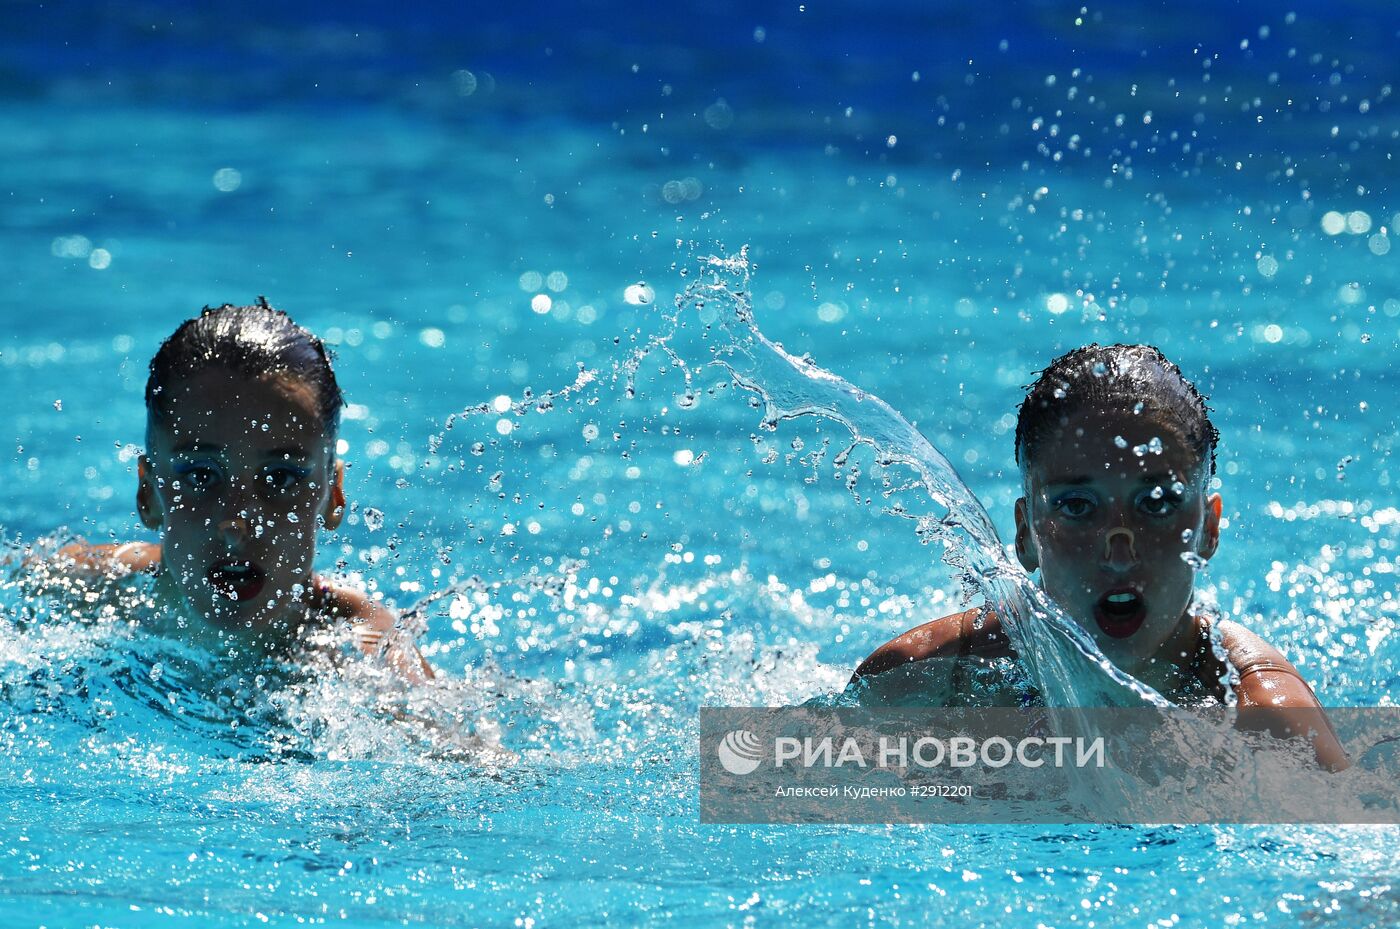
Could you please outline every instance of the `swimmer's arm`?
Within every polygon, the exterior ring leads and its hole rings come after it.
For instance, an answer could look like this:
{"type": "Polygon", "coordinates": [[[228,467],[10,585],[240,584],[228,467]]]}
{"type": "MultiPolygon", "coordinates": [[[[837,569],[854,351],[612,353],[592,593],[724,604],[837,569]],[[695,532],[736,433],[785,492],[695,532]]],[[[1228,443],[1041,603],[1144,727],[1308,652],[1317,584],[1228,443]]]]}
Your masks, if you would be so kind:
{"type": "Polygon", "coordinates": [[[92,544],[80,539],[47,556],[31,556],[22,560],[26,584],[36,593],[41,595],[65,589],[71,590],[76,583],[85,589],[100,590],[103,585],[136,573],[153,571],[160,565],[161,551],[159,544],[140,542],[117,544],[92,544]]]}
{"type": "Polygon", "coordinates": [[[1005,643],[995,619],[979,624],[983,610],[974,609],[936,619],[908,631],[879,647],[857,667],[847,687],[847,694],[856,693],[862,703],[869,705],[941,705],[955,690],[954,666],[962,655],[1000,653],[1005,643]]]}
{"type": "Polygon", "coordinates": [[[1280,739],[1308,737],[1319,764],[1332,771],[1344,770],[1351,765],[1323,708],[1312,689],[1297,669],[1276,649],[1238,623],[1223,621],[1221,625],[1222,643],[1239,677],[1235,692],[1240,713],[1238,723],[1240,728],[1267,732],[1280,739]]]}
{"type": "Polygon", "coordinates": [[[1308,738],[1320,766],[1332,771],[1343,771],[1351,764],[1325,712],[1312,690],[1293,666],[1284,659],[1278,667],[1254,667],[1244,673],[1236,690],[1239,711],[1238,725],[1244,729],[1267,732],[1279,739],[1302,737],[1308,738]]]}
{"type": "Polygon", "coordinates": [[[80,540],[60,549],[52,560],[53,564],[60,569],[82,574],[112,576],[153,570],[161,561],[161,546],[155,543],[135,542],[120,544],[92,544],[80,540]]]}
{"type": "Polygon", "coordinates": [[[382,658],[395,672],[411,683],[420,683],[435,679],[435,673],[418,650],[416,645],[399,627],[399,618],[394,611],[355,589],[321,582],[327,600],[327,612],[334,617],[348,621],[352,626],[355,645],[365,656],[382,658]]]}

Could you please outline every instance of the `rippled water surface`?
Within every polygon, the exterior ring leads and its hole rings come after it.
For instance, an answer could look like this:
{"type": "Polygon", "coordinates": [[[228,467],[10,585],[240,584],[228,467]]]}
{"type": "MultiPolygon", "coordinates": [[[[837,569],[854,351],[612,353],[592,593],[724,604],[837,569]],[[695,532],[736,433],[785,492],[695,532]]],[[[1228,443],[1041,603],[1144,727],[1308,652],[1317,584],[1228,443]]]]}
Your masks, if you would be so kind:
{"type": "Polygon", "coordinates": [[[698,306],[672,355],[652,347],[709,256],[749,255],[747,299],[764,336],[881,398],[931,440],[1006,535],[1019,483],[1010,448],[1022,385],[1059,352],[1089,341],[1154,341],[1208,392],[1222,438],[1219,476],[1228,524],[1202,594],[1280,646],[1331,705],[1391,705],[1397,688],[1395,443],[1400,287],[1393,241],[1397,15],[1386,3],[1113,5],[1009,4],[990,12],[930,4],[713,5],[673,15],[602,4],[450,16],[370,5],[243,7],[90,4],[0,7],[0,439],[0,519],[11,562],[0,596],[0,888],[7,925],[365,924],[536,925],[992,924],[1005,925],[1394,924],[1400,847],[1392,827],[734,827],[698,823],[697,707],[794,704],[837,691],[875,645],[962,602],[958,573],[882,493],[886,471],[865,449],[834,465],[851,436],[839,423],[804,416],[765,430],[763,404],[715,365],[698,306]],[[423,649],[444,680],[415,693],[366,662],[250,665],[154,635],[121,612],[27,595],[17,552],[46,538],[143,539],[132,505],[146,363],[162,337],[202,305],[264,295],[329,340],[350,405],[342,430],[354,514],[321,544],[320,563],[406,607],[458,585],[423,607],[423,649]]]}

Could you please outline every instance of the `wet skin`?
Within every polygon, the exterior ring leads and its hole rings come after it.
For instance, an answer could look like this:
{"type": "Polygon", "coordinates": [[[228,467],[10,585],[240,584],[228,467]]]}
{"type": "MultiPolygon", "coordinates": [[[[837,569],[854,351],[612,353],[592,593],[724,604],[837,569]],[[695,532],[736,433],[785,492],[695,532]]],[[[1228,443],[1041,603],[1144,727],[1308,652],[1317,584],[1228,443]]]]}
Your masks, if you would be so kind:
{"type": "Polygon", "coordinates": [[[1108,658],[1158,690],[1171,691],[1182,685],[1197,652],[1199,632],[1190,611],[1196,567],[1214,554],[1219,540],[1221,497],[1207,491],[1207,465],[1175,429],[1149,413],[1091,411],[1074,415],[1036,447],[1024,471],[1026,495],[1016,502],[1016,552],[1027,571],[1040,570],[1042,587],[1061,608],[1093,634],[1108,658]]]}
{"type": "Polygon", "coordinates": [[[184,605],[184,612],[207,619],[216,630],[278,639],[304,622],[318,594],[312,568],[318,527],[335,528],[344,506],[341,464],[334,459],[330,436],[321,421],[313,387],[274,375],[251,379],[214,367],[169,384],[163,406],[167,414],[149,428],[147,453],[141,459],[138,507],[145,526],[162,531],[160,585],[184,605]]]}

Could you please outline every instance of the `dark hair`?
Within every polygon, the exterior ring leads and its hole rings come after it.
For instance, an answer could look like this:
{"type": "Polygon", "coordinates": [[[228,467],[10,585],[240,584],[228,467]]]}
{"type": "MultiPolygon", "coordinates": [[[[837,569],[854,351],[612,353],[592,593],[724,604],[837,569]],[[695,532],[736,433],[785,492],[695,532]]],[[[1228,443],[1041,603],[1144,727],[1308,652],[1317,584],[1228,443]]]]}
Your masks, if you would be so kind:
{"type": "Polygon", "coordinates": [[[1176,429],[1209,467],[1209,476],[1214,476],[1216,447],[1220,435],[1210,420],[1206,398],[1157,347],[1141,344],[1117,344],[1103,347],[1095,343],[1062,354],[1038,375],[1019,408],[1014,450],[1018,464],[1027,461],[1050,430],[1065,423],[1069,414],[1084,409],[1151,411],[1176,429]]]}
{"type": "Polygon", "coordinates": [[[162,406],[164,389],[181,378],[209,368],[221,367],[251,378],[277,373],[311,385],[315,390],[318,410],[323,426],[333,438],[337,432],[344,399],[332,369],[330,356],[319,337],[292,321],[285,312],[272,308],[261,295],[253,306],[205,306],[199,315],[184,322],[163,342],[150,363],[144,401],[151,421],[160,421],[168,411],[162,406]]]}

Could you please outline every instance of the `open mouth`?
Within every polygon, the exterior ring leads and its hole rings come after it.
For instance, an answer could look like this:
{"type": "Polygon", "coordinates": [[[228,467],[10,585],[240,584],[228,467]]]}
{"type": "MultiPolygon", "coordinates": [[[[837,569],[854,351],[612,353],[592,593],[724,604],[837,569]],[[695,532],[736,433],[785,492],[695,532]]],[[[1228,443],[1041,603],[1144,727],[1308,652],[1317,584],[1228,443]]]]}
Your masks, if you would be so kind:
{"type": "Polygon", "coordinates": [[[217,563],[209,568],[206,574],[206,581],[219,595],[229,600],[243,602],[251,600],[261,592],[267,582],[266,574],[256,563],[245,560],[231,560],[217,563]]]}
{"type": "Polygon", "coordinates": [[[1142,625],[1147,615],[1145,599],[1138,593],[1130,589],[1119,589],[1107,593],[1098,600],[1094,607],[1094,617],[1100,629],[1107,635],[1113,638],[1127,638],[1136,633],[1142,625]]]}

